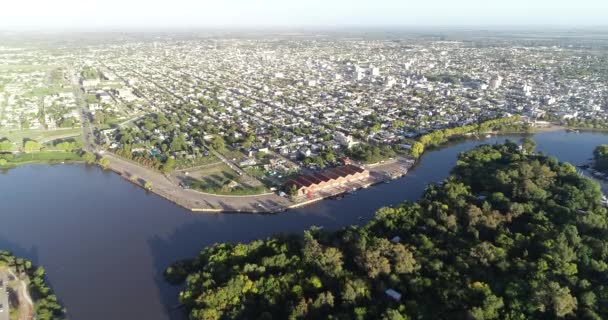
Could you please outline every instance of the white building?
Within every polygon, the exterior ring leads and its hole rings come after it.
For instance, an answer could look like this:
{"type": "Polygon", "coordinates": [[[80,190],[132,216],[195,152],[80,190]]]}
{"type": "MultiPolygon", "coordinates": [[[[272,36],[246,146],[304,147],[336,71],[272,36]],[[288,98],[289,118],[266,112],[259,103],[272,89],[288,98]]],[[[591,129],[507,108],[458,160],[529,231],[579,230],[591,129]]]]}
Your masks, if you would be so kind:
{"type": "Polygon", "coordinates": [[[342,145],[348,148],[349,148],[356,144],[354,141],[353,137],[349,135],[345,135],[345,134],[341,132],[337,132],[335,135],[335,140],[342,145]]]}

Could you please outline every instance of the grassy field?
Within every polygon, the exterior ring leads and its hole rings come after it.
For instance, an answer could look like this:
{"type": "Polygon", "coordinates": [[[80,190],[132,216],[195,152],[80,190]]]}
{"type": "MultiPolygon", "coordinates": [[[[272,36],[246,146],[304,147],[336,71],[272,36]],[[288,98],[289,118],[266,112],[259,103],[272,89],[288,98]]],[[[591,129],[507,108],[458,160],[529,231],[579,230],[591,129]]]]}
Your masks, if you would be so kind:
{"type": "Polygon", "coordinates": [[[229,149],[231,148],[226,148],[220,152],[222,155],[228,159],[232,160],[235,159],[237,159],[233,161],[240,161],[246,158],[246,155],[239,151],[240,150],[229,149]]]}
{"type": "Polygon", "coordinates": [[[232,188],[227,185],[232,181],[239,181],[240,176],[226,165],[222,163],[215,166],[210,167],[195,171],[190,174],[190,178],[188,182],[191,188],[208,193],[224,195],[251,195],[264,193],[268,191],[264,186],[256,187],[247,187],[240,183],[237,187],[232,188]]]}
{"type": "Polygon", "coordinates": [[[30,65],[10,64],[3,64],[5,65],[0,65],[0,72],[8,71],[13,72],[17,71],[24,72],[43,71],[47,71],[55,68],[58,66],[48,65],[30,65]]]}
{"type": "Polygon", "coordinates": [[[37,163],[49,164],[63,162],[70,162],[81,161],[83,160],[80,154],[72,152],[65,152],[45,151],[41,151],[43,152],[38,152],[26,154],[21,154],[13,156],[11,155],[6,158],[7,162],[5,166],[0,165],[0,168],[8,168],[17,166],[21,165],[37,163]]]}
{"type": "Polygon", "coordinates": [[[221,162],[220,159],[215,156],[211,154],[207,156],[200,157],[193,159],[181,159],[183,158],[176,159],[176,164],[175,168],[179,170],[191,168],[200,166],[209,165],[215,163],[221,162]]]}
{"type": "Polygon", "coordinates": [[[24,130],[12,130],[8,131],[4,130],[0,130],[0,139],[8,139],[19,146],[23,144],[23,139],[27,138],[41,143],[45,143],[54,140],[80,136],[82,132],[82,128],[77,128],[71,129],[46,130],[42,129],[24,130]]]}

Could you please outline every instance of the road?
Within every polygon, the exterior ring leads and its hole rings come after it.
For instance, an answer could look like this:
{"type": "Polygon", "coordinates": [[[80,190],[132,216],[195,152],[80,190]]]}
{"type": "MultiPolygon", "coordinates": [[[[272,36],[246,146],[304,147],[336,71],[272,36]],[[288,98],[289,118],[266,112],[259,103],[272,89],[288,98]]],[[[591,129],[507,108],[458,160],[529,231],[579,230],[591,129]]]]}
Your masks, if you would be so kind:
{"type": "Polygon", "coordinates": [[[81,118],[83,133],[83,150],[94,153],[96,152],[93,129],[90,123],[90,112],[87,105],[84,100],[82,96],[82,91],[79,82],[78,75],[75,70],[70,70],[71,78],[75,99],[81,110],[80,114],[81,118]]]}
{"type": "Polygon", "coordinates": [[[0,273],[0,280],[3,284],[0,288],[0,305],[2,305],[2,312],[0,312],[0,320],[9,320],[10,311],[9,308],[9,302],[8,295],[6,290],[6,286],[8,283],[8,279],[5,273],[0,273]]]}

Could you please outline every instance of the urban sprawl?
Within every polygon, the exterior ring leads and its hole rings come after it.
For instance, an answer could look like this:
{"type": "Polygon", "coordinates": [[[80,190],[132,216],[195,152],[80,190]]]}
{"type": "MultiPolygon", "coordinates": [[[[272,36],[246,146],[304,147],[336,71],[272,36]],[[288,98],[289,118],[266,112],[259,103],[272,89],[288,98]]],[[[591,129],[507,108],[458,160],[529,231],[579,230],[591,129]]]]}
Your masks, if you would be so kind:
{"type": "MultiPolygon", "coordinates": [[[[427,145],[435,143],[433,133],[456,128],[471,128],[495,119],[511,119],[514,129],[553,125],[595,128],[608,128],[608,57],[586,48],[563,45],[479,44],[463,41],[280,38],[274,39],[175,39],[159,37],[150,40],[104,41],[102,45],[0,46],[0,151],[16,155],[40,152],[73,152],[80,149],[105,160],[105,165],[134,182],[190,209],[226,211],[275,211],[350,191],[404,175],[427,145]]],[[[475,136],[495,133],[497,128],[488,126],[484,132],[470,130],[457,133],[475,136]]]]}

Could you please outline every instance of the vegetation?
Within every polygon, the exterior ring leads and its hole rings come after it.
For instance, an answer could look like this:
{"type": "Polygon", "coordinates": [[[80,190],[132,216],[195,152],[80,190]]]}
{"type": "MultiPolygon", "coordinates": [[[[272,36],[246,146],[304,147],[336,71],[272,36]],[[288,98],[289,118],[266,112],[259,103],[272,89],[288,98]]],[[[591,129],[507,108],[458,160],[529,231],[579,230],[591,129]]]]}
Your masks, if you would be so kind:
{"type": "Polygon", "coordinates": [[[225,195],[251,195],[264,193],[269,191],[263,185],[256,187],[250,186],[239,182],[240,178],[236,172],[226,165],[222,163],[220,164],[211,166],[192,172],[186,183],[190,188],[207,193],[225,195]]]}
{"type": "Polygon", "coordinates": [[[374,219],[364,226],[354,226],[335,232],[323,232],[317,229],[305,232],[304,237],[279,236],[244,244],[217,244],[204,249],[195,259],[176,263],[165,271],[166,279],[174,284],[186,280],[186,287],[180,294],[180,299],[189,310],[191,319],[379,319],[552,319],[557,318],[608,319],[608,211],[600,204],[601,192],[598,184],[577,174],[574,167],[545,156],[522,150],[513,142],[502,145],[485,145],[462,154],[451,176],[440,185],[431,185],[419,201],[378,210],[374,219]],[[392,299],[385,292],[390,288],[403,295],[398,299],[392,299]]]}
{"type": "Polygon", "coordinates": [[[394,157],[397,153],[388,145],[379,146],[364,144],[360,144],[346,150],[345,154],[349,157],[356,160],[361,161],[365,163],[375,163],[379,162],[388,158],[394,157]]]}
{"type": "Polygon", "coordinates": [[[45,282],[45,271],[43,267],[35,267],[32,262],[21,258],[17,258],[9,252],[5,251],[0,251],[0,266],[5,266],[13,269],[19,275],[23,275],[28,278],[29,290],[31,296],[34,302],[34,311],[36,315],[36,319],[43,320],[56,320],[65,319],[65,309],[59,304],[57,296],[53,293],[51,289],[45,282]]]}
{"type": "Polygon", "coordinates": [[[109,159],[103,157],[98,160],[98,164],[105,170],[109,168],[110,163],[109,159]]]}
{"type": "Polygon", "coordinates": [[[603,119],[599,119],[597,118],[593,119],[573,118],[574,119],[569,119],[565,121],[566,126],[573,128],[588,129],[603,130],[608,129],[608,121],[603,119]]]}
{"type": "Polygon", "coordinates": [[[90,80],[90,79],[94,79],[99,78],[99,74],[97,70],[89,66],[85,66],[82,70],[81,74],[82,78],[90,80]]]}
{"type": "Polygon", "coordinates": [[[446,142],[451,138],[456,136],[460,136],[468,134],[483,134],[494,131],[503,132],[530,132],[530,127],[522,123],[519,116],[513,116],[511,117],[493,119],[476,124],[438,130],[428,134],[423,135],[412,145],[412,149],[410,153],[413,157],[417,158],[422,155],[425,149],[429,147],[436,147],[446,142]]]}
{"type": "Polygon", "coordinates": [[[604,144],[606,145],[601,145],[597,147],[594,151],[594,157],[595,163],[594,165],[595,169],[603,172],[608,173],[608,144],[604,144]]]}
{"type": "Polygon", "coordinates": [[[16,154],[0,154],[0,167],[14,167],[20,165],[35,163],[56,163],[70,161],[82,161],[83,159],[79,152],[47,151],[43,151],[39,152],[16,154]]]}

